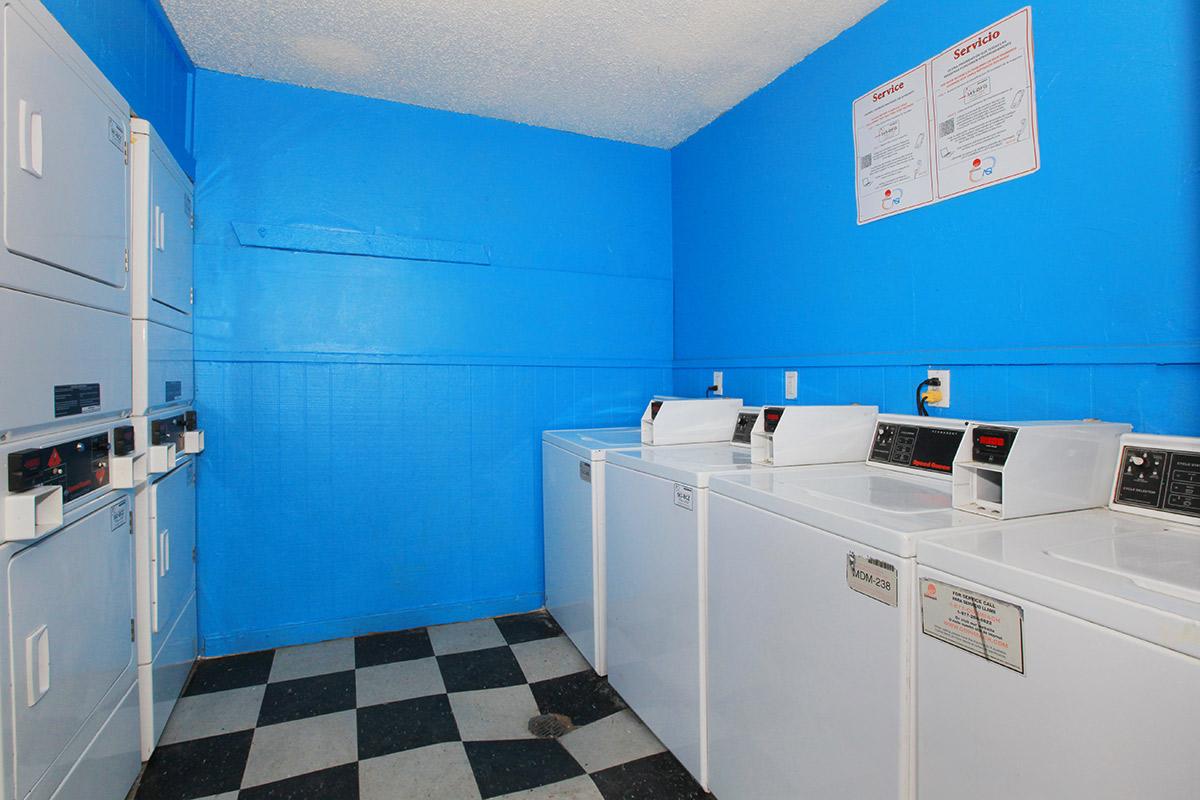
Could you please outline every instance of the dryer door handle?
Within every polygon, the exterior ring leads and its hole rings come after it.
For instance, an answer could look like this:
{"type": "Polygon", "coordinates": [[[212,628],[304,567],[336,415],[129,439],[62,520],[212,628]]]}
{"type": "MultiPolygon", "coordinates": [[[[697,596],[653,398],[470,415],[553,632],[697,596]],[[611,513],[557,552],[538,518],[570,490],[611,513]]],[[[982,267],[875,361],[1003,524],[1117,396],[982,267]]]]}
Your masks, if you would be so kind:
{"type": "Polygon", "coordinates": [[[25,638],[26,650],[27,704],[31,708],[50,690],[50,670],[49,633],[46,624],[41,626],[25,638]]]}

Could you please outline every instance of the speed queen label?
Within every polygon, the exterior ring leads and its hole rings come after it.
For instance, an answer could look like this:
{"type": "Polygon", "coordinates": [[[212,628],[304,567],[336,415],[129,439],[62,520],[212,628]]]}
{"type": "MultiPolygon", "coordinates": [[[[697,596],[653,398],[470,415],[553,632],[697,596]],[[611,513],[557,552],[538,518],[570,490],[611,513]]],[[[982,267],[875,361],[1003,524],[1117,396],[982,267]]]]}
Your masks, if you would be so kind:
{"type": "Polygon", "coordinates": [[[925,634],[1024,675],[1023,654],[1023,609],[1019,606],[959,587],[929,578],[920,578],[922,629],[925,634]]]}

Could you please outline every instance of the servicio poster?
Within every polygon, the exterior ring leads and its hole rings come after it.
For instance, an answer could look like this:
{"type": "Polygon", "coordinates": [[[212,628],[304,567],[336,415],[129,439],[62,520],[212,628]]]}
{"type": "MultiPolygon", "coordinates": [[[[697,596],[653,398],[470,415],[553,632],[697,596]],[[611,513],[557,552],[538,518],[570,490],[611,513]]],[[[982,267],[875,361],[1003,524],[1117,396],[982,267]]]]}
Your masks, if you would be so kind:
{"type": "Polygon", "coordinates": [[[873,89],[853,102],[856,196],[859,225],[1035,172],[1040,167],[1034,81],[1031,8],[1027,7],[967,37],[911,71],[873,89]]]}

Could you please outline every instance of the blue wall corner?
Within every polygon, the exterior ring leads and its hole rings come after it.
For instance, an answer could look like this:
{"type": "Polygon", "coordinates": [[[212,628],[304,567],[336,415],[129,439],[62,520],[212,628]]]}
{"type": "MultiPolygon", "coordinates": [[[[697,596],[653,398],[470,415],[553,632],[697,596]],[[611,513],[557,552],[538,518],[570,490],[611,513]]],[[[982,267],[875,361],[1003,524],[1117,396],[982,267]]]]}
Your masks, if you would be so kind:
{"type": "Polygon", "coordinates": [[[185,171],[194,175],[195,166],[188,140],[191,118],[189,80],[195,68],[157,0],[41,0],[47,8],[121,93],[137,115],[150,121],[185,171]]]}
{"type": "Polygon", "coordinates": [[[892,0],[679,146],[672,152],[676,392],[702,392],[712,368],[725,368],[725,392],[756,401],[782,402],[783,368],[800,369],[801,402],[870,402],[894,412],[913,412],[913,391],[928,365],[953,369],[953,414],[964,416],[1019,418],[1096,416],[1131,422],[1146,432],[1200,434],[1200,154],[1199,55],[1183,31],[1195,32],[1200,9],[1187,0],[1149,4],[1134,14],[1118,3],[1034,5],[1033,24],[1042,169],[1034,175],[866,226],[855,225],[851,99],[1015,9],[1000,1],[892,0]]]}
{"type": "Polygon", "coordinates": [[[208,432],[200,485],[200,621],[207,655],[534,608],[542,598],[540,433],[548,428],[634,424],[648,395],[671,390],[670,153],[533,127],[198,70],[197,79],[197,402],[208,432]],[[240,246],[234,222],[344,230],[365,234],[485,245],[491,264],[459,264],[240,246]]]}

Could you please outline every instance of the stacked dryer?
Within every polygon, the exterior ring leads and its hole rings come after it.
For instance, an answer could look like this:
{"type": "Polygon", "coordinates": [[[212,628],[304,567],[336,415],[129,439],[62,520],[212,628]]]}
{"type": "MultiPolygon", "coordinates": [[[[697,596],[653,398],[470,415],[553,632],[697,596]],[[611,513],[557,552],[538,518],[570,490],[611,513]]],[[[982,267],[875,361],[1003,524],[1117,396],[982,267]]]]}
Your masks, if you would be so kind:
{"type": "Polygon", "coordinates": [[[4,112],[3,241],[0,251],[0,486],[0,620],[0,665],[5,677],[0,694],[0,798],[95,798],[124,796],[139,768],[130,497],[134,467],[134,434],[128,419],[131,410],[128,258],[128,105],[47,11],[32,0],[9,0],[4,7],[1,70],[4,112]]]}
{"type": "Polygon", "coordinates": [[[134,119],[131,124],[131,243],[133,419],[138,451],[145,454],[145,476],[136,490],[135,519],[138,666],[141,703],[141,746],[143,759],[149,759],[197,655],[197,622],[195,580],[196,514],[196,455],[204,448],[194,409],[192,307],[193,185],[146,120],[134,119]]]}

